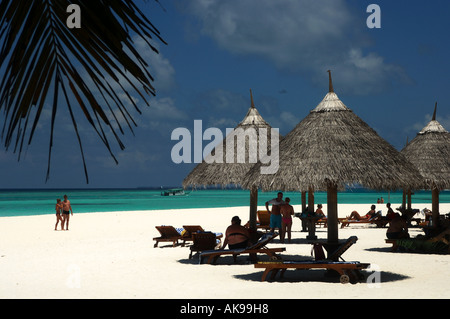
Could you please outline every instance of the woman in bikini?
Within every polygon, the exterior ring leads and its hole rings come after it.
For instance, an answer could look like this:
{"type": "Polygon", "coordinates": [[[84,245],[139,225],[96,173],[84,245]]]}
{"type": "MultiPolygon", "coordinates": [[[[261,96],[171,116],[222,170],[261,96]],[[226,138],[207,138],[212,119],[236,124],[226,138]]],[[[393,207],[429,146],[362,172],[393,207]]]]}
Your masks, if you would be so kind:
{"type": "Polygon", "coordinates": [[[56,219],[55,230],[57,230],[57,227],[60,220],[61,222],[61,230],[64,230],[64,225],[63,220],[61,216],[62,206],[61,200],[58,198],[55,206],[56,214],[56,219]]]}
{"type": "Polygon", "coordinates": [[[294,212],[293,206],[290,205],[290,198],[286,198],[285,200],[285,204],[280,206],[280,211],[282,218],[281,236],[280,239],[283,244],[284,242],[286,232],[288,236],[288,242],[291,243],[291,234],[292,220],[292,216],[294,212]]]}
{"type": "Polygon", "coordinates": [[[346,218],[349,220],[358,220],[356,221],[364,220],[368,220],[374,218],[376,215],[375,209],[376,207],[375,205],[371,205],[371,209],[366,215],[362,216],[356,211],[353,211],[349,217],[346,218]]]}

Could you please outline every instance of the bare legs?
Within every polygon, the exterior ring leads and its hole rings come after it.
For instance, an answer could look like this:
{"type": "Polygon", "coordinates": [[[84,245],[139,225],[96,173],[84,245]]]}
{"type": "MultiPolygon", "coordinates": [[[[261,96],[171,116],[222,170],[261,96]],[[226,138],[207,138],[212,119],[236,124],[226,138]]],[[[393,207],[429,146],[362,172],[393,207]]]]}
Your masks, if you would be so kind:
{"type": "Polygon", "coordinates": [[[62,230],[64,230],[64,225],[66,225],[66,230],[68,230],[70,215],[71,214],[67,214],[63,213],[62,226],[62,230]]]}
{"type": "Polygon", "coordinates": [[[64,224],[63,219],[60,214],[56,214],[56,218],[57,218],[55,226],[55,230],[57,230],[57,227],[60,220],[61,222],[61,230],[63,230],[64,224]]]}
{"type": "Polygon", "coordinates": [[[285,239],[286,234],[287,232],[288,238],[288,242],[291,243],[291,230],[292,222],[290,223],[286,223],[282,221],[282,224],[280,238],[280,239],[283,244],[285,239]]]}

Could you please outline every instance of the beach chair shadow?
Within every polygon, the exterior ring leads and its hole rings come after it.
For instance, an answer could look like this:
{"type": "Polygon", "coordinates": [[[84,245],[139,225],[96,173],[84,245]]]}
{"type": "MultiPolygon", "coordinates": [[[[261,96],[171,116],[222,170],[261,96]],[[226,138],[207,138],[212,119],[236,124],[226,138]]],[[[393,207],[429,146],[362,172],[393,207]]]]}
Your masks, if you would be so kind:
{"type": "Polygon", "coordinates": [[[266,245],[272,241],[279,233],[274,233],[272,234],[267,234],[260,238],[257,243],[244,249],[227,249],[221,250],[205,251],[199,254],[199,259],[200,265],[206,258],[206,263],[211,264],[216,264],[218,258],[222,256],[228,255],[232,255],[235,263],[238,255],[249,254],[252,262],[257,262],[257,254],[264,254],[268,255],[271,260],[278,260],[282,259],[276,254],[287,250],[284,248],[267,248],[266,245]]]}
{"type": "MultiPolygon", "coordinates": [[[[156,242],[154,245],[154,249],[158,246],[159,242],[172,242],[172,247],[174,247],[178,244],[178,240],[183,240],[183,236],[172,226],[155,226],[156,230],[157,229],[161,236],[153,238],[156,242]]],[[[184,245],[184,241],[182,245],[183,247],[184,245]]]]}
{"type": "Polygon", "coordinates": [[[322,260],[312,261],[302,261],[261,262],[254,265],[255,268],[264,269],[262,274],[261,281],[265,281],[270,274],[269,280],[274,280],[277,273],[280,272],[280,278],[282,278],[287,269],[305,270],[308,269],[324,269],[328,271],[328,273],[333,272],[339,274],[340,278],[340,282],[344,284],[350,282],[355,283],[365,278],[360,271],[367,268],[371,265],[368,263],[361,263],[357,261],[347,262],[342,259],[342,254],[350,248],[357,240],[357,236],[352,236],[340,245],[330,253],[329,252],[328,257],[322,260]],[[344,261],[337,261],[341,259],[344,261]]]}
{"type": "MultiPolygon", "coordinates": [[[[286,272],[283,277],[278,279],[277,282],[289,283],[310,282],[331,283],[335,283],[337,278],[335,274],[331,273],[326,269],[297,269],[291,272],[286,272]]],[[[382,271],[379,273],[380,283],[382,284],[384,283],[395,282],[412,278],[402,274],[390,272],[382,271]]],[[[247,281],[260,282],[264,271],[260,271],[258,272],[235,275],[233,276],[234,278],[247,281]]],[[[372,281],[368,280],[367,283],[373,283],[372,281]]]]}

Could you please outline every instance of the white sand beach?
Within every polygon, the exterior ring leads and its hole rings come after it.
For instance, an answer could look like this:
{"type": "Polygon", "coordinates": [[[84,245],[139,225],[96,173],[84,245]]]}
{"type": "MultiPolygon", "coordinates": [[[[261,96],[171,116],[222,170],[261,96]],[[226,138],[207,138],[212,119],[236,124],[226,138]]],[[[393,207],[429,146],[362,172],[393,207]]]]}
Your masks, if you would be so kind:
{"type": "MultiPolygon", "coordinates": [[[[55,215],[0,218],[0,298],[177,298],[233,298],[240,299],[255,298],[255,291],[258,298],[450,298],[449,255],[390,252],[390,245],[385,243],[386,228],[377,228],[372,225],[353,225],[339,230],[339,238],[344,239],[355,234],[359,239],[343,256],[345,260],[370,263],[374,266],[365,273],[382,281],[341,285],[338,278],[326,278],[323,270],[287,271],[282,281],[260,282],[262,272],[247,261],[248,254],[239,256],[236,264],[232,264],[232,257],[222,257],[216,265],[198,264],[198,258],[188,259],[189,248],[178,246],[174,248],[168,243],[160,243],[160,247],[154,248],[153,238],[159,236],[155,226],[160,225],[201,225],[204,229],[216,232],[224,232],[233,215],[239,215],[243,221],[247,220],[249,208],[245,207],[232,208],[190,209],[151,211],[74,214],[70,221],[70,231],[54,231],[55,215]]],[[[292,238],[295,243],[281,244],[277,238],[269,247],[287,247],[282,259],[289,260],[311,257],[311,245],[305,243],[306,233],[302,232],[299,218],[294,218],[292,238]]],[[[339,204],[339,217],[346,217],[353,209],[366,214],[371,204],[357,205],[339,204]]],[[[317,235],[321,238],[327,238],[326,228],[317,228],[317,235]]],[[[450,204],[440,204],[441,213],[450,212],[450,204]]],[[[422,233],[417,227],[409,230],[412,236],[422,233]]],[[[432,207],[430,205],[413,204],[414,208],[432,207]]],[[[266,256],[260,255],[260,260],[267,260],[266,256]]],[[[382,208],[386,212],[383,204],[376,208],[382,208]]]]}

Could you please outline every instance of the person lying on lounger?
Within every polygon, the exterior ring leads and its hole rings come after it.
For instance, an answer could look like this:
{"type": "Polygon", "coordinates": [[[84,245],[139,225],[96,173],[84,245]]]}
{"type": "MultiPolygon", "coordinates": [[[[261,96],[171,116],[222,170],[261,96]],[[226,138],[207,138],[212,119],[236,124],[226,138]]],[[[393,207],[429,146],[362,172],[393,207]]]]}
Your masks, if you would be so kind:
{"type": "Polygon", "coordinates": [[[347,220],[358,220],[356,221],[365,220],[370,220],[375,218],[377,214],[375,211],[376,206],[372,204],[371,209],[366,215],[362,216],[356,211],[353,211],[349,217],[347,217],[347,220]]]}
{"type": "Polygon", "coordinates": [[[248,229],[241,225],[241,221],[238,216],[234,216],[231,221],[231,225],[227,229],[225,234],[225,238],[221,249],[225,249],[228,244],[229,249],[238,249],[243,248],[243,249],[247,247],[249,243],[250,235],[248,229]]]}

